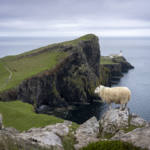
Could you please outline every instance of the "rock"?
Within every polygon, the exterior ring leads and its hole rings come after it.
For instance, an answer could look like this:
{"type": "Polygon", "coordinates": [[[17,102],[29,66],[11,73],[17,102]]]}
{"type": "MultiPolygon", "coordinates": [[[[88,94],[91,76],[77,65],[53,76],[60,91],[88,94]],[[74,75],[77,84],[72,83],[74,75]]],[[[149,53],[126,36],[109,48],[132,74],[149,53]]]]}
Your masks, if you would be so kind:
{"type": "Polygon", "coordinates": [[[42,130],[38,129],[39,130],[33,130],[29,132],[17,134],[15,137],[19,142],[19,140],[23,141],[22,140],[26,143],[30,145],[43,147],[47,147],[52,146],[57,148],[58,149],[63,150],[63,149],[60,137],[55,134],[52,132],[42,130]]]}
{"type": "Polygon", "coordinates": [[[133,145],[138,146],[142,148],[148,148],[150,150],[150,126],[146,126],[148,127],[138,128],[136,129],[123,135],[120,139],[120,140],[133,143],[133,145]]]}
{"type": "Polygon", "coordinates": [[[66,126],[72,126],[72,122],[70,121],[65,120],[64,123],[66,126]]]}
{"type": "Polygon", "coordinates": [[[120,130],[110,139],[115,140],[117,140],[121,138],[125,133],[125,131],[124,130],[120,130]]]}
{"type": "Polygon", "coordinates": [[[97,138],[97,134],[99,133],[99,124],[96,118],[97,117],[93,117],[84,123],[78,128],[77,128],[75,136],[76,136],[78,142],[79,143],[74,145],[74,146],[76,150],[78,150],[83,147],[87,146],[90,142],[94,142],[99,141],[99,138],[97,138]]]}
{"type": "Polygon", "coordinates": [[[120,130],[118,129],[121,129],[127,126],[128,124],[129,110],[127,107],[125,110],[121,111],[119,111],[119,108],[114,108],[116,109],[112,109],[105,112],[99,122],[101,124],[102,130],[102,135],[103,137],[105,133],[114,134],[120,130]]]}
{"type": "Polygon", "coordinates": [[[12,134],[10,135],[15,135],[19,133],[20,133],[20,131],[15,129],[16,128],[10,127],[5,127],[7,128],[3,128],[2,131],[3,133],[12,134]]]}
{"type": "Polygon", "coordinates": [[[43,129],[43,130],[47,130],[52,132],[58,135],[59,136],[63,137],[67,135],[69,132],[69,128],[67,127],[72,125],[72,122],[70,121],[65,120],[64,123],[58,123],[54,125],[45,126],[43,129]]]}
{"type": "Polygon", "coordinates": [[[51,110],[52,108],[46,105],[42,105],[37,109],[37,113],[42,114],[40,113],[44,113],[44,114],[51,110]]]}
{"type": "Polygon", "coordinates": [[[132,118],[130,122],[131,125],[140,126],[145,126],[150,124],[145,120],[137,115],[138,114],[132,113],[131,116],[132,118]]]}
{"type": "Polygon", "coordinates": [[[47,130],[52,132],[56,134],[57,134],[57,135],[62,137],[67,135],[69,133],[69,129],[65,124],[61,123],[57,123],[56,125],[51,125],[44,127],[43,131],[44,130],[47,130]]]}
{"type": "Polygon", "coordinates": [[[3,127],[3,122],[2,118],[3,120],[1,113],[0,116],[0,130],[3,129],[4,125],[3,127]]]}
{"type": "Polygon", "coordinates": [[[99,138],[95,138],[91,136],[88,136],[84,134],[77,134],[76,137],[78,142],[79,143],[74,145],[74,146],[76,150],[78,150],[83,147],[87,146],[90,142],[95,142],[99,141],[99,138]]]}
{"type": "Polygon", "coordinates": [[[84,123],[78,128],[77,127],[76,133],[78,134],[82,134],[93,137],[97,137],[97,135],[99,132],[99,123],[96,118],[97,117],[92,117],[92,118],[88,120],[84,123]]]}

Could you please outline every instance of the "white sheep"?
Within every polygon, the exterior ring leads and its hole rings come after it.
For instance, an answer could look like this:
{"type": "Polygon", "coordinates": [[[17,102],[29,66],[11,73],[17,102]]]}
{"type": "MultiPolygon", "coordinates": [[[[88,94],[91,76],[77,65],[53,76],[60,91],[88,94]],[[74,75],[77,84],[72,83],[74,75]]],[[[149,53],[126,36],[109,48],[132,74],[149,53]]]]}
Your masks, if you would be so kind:
{"type": "Polygon", "coordinates": [[[121,104],[120,110],[122,110],[123,105],[125,104],[125,108],[124,109],[126,108],[128,100],[129,102],[131,95],[131,94],[130,90],[126,87],[115,87],[111,88],[107,87],[100,85],[102,86],[97,87],[94,92],[95,93],[99,95],[102,99],[103,102],[105,102],[109,103],[109,107],[110,105],[109,109],[111,109],[111,103],[115,102],[113,103],[117,104],[121,104]]]}

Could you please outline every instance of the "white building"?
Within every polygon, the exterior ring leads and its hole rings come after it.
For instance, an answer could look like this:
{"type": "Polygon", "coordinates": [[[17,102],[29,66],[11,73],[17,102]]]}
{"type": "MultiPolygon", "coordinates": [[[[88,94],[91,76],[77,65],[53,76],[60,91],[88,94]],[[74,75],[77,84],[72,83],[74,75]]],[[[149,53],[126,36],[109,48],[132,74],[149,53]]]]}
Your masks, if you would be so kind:
{"type": "Polygon", "coordinates": [[[109,57],[110,58],[122,56],[122,51],[121,49],[119,54],[110,54],[109,57]]]}

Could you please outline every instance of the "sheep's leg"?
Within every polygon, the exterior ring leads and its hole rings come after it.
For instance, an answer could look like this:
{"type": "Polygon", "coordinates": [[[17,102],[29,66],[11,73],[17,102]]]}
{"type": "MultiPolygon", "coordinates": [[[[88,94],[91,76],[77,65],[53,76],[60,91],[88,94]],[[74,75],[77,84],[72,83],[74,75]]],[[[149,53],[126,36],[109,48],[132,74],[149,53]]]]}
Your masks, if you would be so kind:
{"type": "Polygon", "coordinates": [[[109,108],[111,111],[111,103],[109,103],[109,108]]]}
{"type": "Polygon", "coordinates": [[[121,104],[120,111],[122,111],[123,104],[121,104]]]}
{"type": "Polygon", "coordinates": [[[125,105],[124,110],[126,109],[127,103],[126,101],[125,105]]]}

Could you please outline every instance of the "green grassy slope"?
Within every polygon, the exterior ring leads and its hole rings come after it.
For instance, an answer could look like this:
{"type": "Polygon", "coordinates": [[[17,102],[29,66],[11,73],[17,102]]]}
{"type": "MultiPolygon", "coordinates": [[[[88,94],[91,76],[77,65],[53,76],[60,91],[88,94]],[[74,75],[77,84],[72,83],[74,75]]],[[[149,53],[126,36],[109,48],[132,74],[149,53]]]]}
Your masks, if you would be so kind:
{"type": "Polygon", "coordinates": [[[8,71],[3,65],[0,60],[0,87],[2,87],[2,85],[6,82],[9,77],[10,73],[8,71]]]}
{"type": "MultiPolygon", "coordinates": [[[[3,88],[0,89],[0,92],[7,91],[5,90],[11,89],[17,86],[21,81],[25,79],[41,72],[45,70],[51,69],[53,67],[58,63],[58,60],[63,60],[61,59],[67,56],[67,54],[63,52],[49,52],[41,53],[35,56],[31,57],[25,57],[18,59],[16,59],[16,58],[37,52],[46,49],[44,48],[49,48],[54,46],[55,45],[59,45],[57,44],[53,44],[51,45],[50,45],[29,51],[18,55],[12,56],[8,56],[1,59],[3,62],[8,68],[12,73],[12,77],[3,88]]],[[[65,45],[63,46],[70,45],[77,45],[77,43],[81,40],[87,41],[88,40],[92,40],[90,39],[96,36],[92,34],[88,34],[77,39],[60,43],[59,44],[61,44],[65,45]]],[[[5,83],[6,79],[8,79],[10,73],[3,67],[1,63],[0,64],[0,87],[5,83]]]]}
{"type": "MultiPolygon", "coordinates": [[[[2,89],[0,89],[0,92],[10,89],[17,86],[21,81],[29,77],[41,72],[45,70],[50,69],[59,62],[58,61],[58,60],[63,58],[67,56],[67,54],[62,52],[55,53],[49,52],[45,53],[44,53],[31,57],[27,57],[20,59],[12,61],[11,62],[9,58],[6,59],[6,57],[2,59],[4,63],[9,69],[12,73],[12,77],[2,89]]],[[[5,78],[9,76],[9,72],[3,67],[3,68],[0,66],[2,69],[2,73],[0,73],[0,87],[3,85],[4,81],[5,78]]]]}
{"type": "Polygon", "coordinates": [[[23,131],[27,130],[33,127],[40,127],[44,126],[58,123],[62,123],[64,121],[63,119],[59,119],[55,117],[43,114],[37,114],[32,111],[33,110],[33,106],[27,103],[24,103],[20,101],[14,101],[10,102],[0,102],[0,114],[2,114],[3,118],[3,123],[5,127],[13,127],[22,132],[23,131]]]}
{"type": "Polygon", "coordinates": [[[113,62],[112,61],[109,57],[110,56],[105,56],[105,59],[104,56],[101,56],[100,64],[118,64],[113,62]]]}

